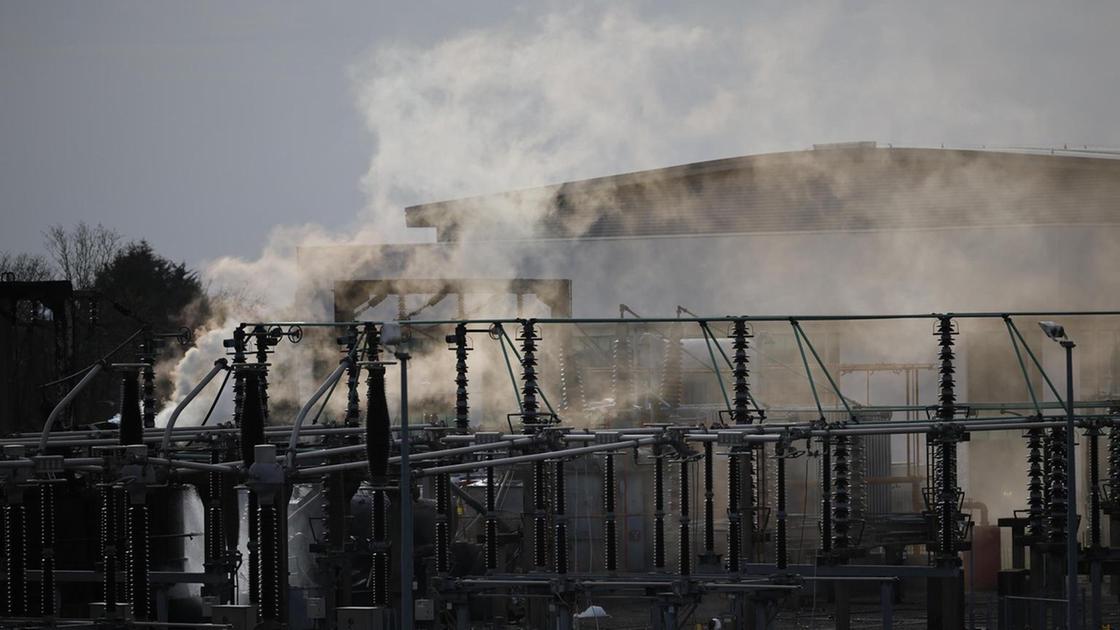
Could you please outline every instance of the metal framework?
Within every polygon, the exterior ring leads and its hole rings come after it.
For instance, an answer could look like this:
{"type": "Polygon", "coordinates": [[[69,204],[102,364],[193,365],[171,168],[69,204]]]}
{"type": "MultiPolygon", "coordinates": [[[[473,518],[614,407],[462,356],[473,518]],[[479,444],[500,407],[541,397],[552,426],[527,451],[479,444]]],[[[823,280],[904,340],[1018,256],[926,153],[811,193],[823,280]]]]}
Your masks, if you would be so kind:
{"type": "MultiPolygon", "coordinates": [[[[771,627],[780,604],[821,588],[833,603],[836,628],[848,628],[852,590],[866,582],[880,585],[883,627],[892,627],[894,595],[902,577],[926,579],[929,628],[965,628],[966,610],[961,552],[970,550],[972,529],[958,478],[958,444],[981,432],[1021,432],[1027,449],[1024,516],[1000,520],[1015,532],[1016,568],[1022,569],[1023,547],[1032,550],[1030,589],[1006,593],[1076,614],[1081,595],[1062,591],[1068,526],[1069,474],[1076,464],[1063,447],[1070,425],[1089,440],[1088,547],[1078,548],[1072,566],[1089,576],[1092,593],[1085,618],[1101,620],[1103,576],[1116,574],[1120,507],[1120,427],[1116,402],[1077,402],[1069,389],[1063,399],[1014,322],[1032,317],[1118,316],[1113,312],[985,313],[843,316],[486,319],[394,322],[250,322],[231,331],[228,352],[180,404],[164,429],[147,426],[154,415],[150,384],[156,360],[150,334],[142,337],[136,363],[112,364],[122,377],[121,422],[119,430],[57,431],[49,421],[42,432],[0,438],[7,621],[37,613],[48,619],[74,607],[65,584],[100,581],[104,601],[95,618],[121,625],[136,621],[171,625],[159,603],[165,584],[199,583],[215,611],[246,604],[238,599],[237,484],[248,488],[248,605],[265,627],[339,627],[337,619],[289,620],[288,520],[282,514],[295,484],[315,483],[323,502],[324,538],[310,547],[319,591],[332,609],[406,627],[469,628],[485,623],[473,609],[479,596],[505,593],[529,602],[519,614],[526,624],[571,627],[578,596],[646,598],[654,627],[677,628],[689,608],[715,597],[727,602],[728,614],[756,630],[771,627]],[[634,403],[632,372],[636,356],[626,326],[671,324],[665,370],[668,380],[678,380],[681,342],[690,326],[704,342],[721,391],[729,374],[732,397],[725,397],[727,422],[698,422],[678,414],[670,422],[596,430],[572,428],[549,402],[540,382],[546,326],[606,325],[614,329],[612,380],[616,407],[601,414],[626,416],[634,403]],[[802,325],[808,321],[930,320],[937,354],[938,396],[936,405],[853,406],[802,325]],[[865,440],[886,435],[924,435],[930,452],[922,526],[903,544],[928,548],[928,566],[862,562],[870,543],[862,537],[859,466],[865,440]],[[970,405],[958,395],[955,340],[960,320],[1003,320],[1032,400],[970,405]],[[785,322],[793,334],[818,416],[812,420],[783,419],[754,397],[750,369],[752,323],[785,322]],[[341,360],[289,425],[269,423],[269,357],[284,340],[295,343],[313,326],[338,330],[341,360]],[[152,501],[158,489],[187,481],[205,488],[205,572],[153,571],[152,501]],[[472,431],[468,371],[473,337],[499,344],[518,397],[510,432],[472,431]],[[453,403],[444,417],[409,426],[408,368],[417,331],[436,331],[454,352],[454,379],[446,384],[453,403]],[[819,460],[820,529],[812,565],[790,561],[789,470],[810,456],[819,460]],[[72,498],[94,502],[99,511],[97,563],[85,569],[58,569],[54,554],[58,510],[72,498]],[[618,501],[620,476],[649,476],[653,572],[626,571],[619,549],[629,509],[618,501]],[[573,555],[578,520],[569,489],[583,462],[592,462],[602,496],[601,570],[573,555]],[[174,426],[179,414],[220,371],[232,376],[236,410],[229,422],[189,427],[174,426]],[[501,517],[509,476],[525,480],[524,534],[501,517]],[[318,426],[318,415],[340,382],[347,393],[342,421],[318,426]],[[391,427],[386,394],[388,369],[400,377],[399,427],[391,427]],[[1023,353],[1060,401],[1041,403],[1033,388],[1023,353]],[[464,539],[456,501],[482,522],[477,540],[464,539]],[[27,530],[29,489],[37,496],[40,544],[32,545],[27,530]],[[727,535],[723,562],[717,552],[716,504],[726,501],[727,535]],[[430,521],[413,516],[413,498],[419,490],[435,500],[430,521]],[[927,412],[928,418],[884,422],[875,412],[927,412]],[[725,353],[711,329],[717,323],[728,325],[732,354],[725,353]],[[727,495],[714,483],[717,462],[727,461],[727,495]],[[362,597],[350,579],[357,567],[368,567],[362,597]],[[481,484],[484,499],[476,500],[462,489],[462,480],[481,484]],[[368,529],[354,526],[358,504],[367,506],[368,529]],[[1101,514],[1109,516],[1112,548],[1101,539],[1101,514]],[[1107,470],[1102,472],[1097,448],[1102,436],[1107,439],[1107,470]],[[678,545],[671,567],[666,548],[672,528],[678,545]],[[833,407],[821,400],[825,386],[837,399],[833,407]],[[476,569],[460,558],[477,551],[476,569]],[[976,416],[983,409],[1000,410],[999,417],[976,416]],[[362,417],[361,372],[367,376],[362,417]]],[[[680,383],[663,382],[669,409],[681,409],[680,383]]],[[[1027,627],[1020,610],[1001,616],[1002,627],[1027,627]]],[[[99,362],[75,390],[102,370],[99,362]]],[[[1028,621],[1037,628],[1042,610],[1028,621]]]]}

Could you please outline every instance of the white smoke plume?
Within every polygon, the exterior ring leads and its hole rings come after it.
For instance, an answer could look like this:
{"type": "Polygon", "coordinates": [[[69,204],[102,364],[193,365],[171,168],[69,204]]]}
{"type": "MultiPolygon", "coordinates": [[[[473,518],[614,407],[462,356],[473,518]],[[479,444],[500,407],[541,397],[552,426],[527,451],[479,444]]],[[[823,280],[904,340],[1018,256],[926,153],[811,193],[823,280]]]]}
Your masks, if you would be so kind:
{"type": "MultiPolygon", "coordinates": [[[[1120,139],[1116,123],[1077,120],[1025,77],[1009,77],[997,60],[1054,71],[1062,63],[1087,58],[1089,50],[1109,40],[1107,30],[1084,17],[1056,20],[1065,10],[1010,11],[1011,5],[974,7],[965,15],[948,7],[914,11],[891,3],[866,5],[856,11],[839,2],[808,7],[764,6],[733,19],[681,21],[640,15],[633,9],[589,5],[464,33],[426,47],[395,43],[379,45],[351,68],[356,101],[377,147],[363,182],[369,202],[342,231],[314,224],[273,227],[266,248],[255,258],[226,257],[207,264],[204,275],[214,287],[251,297],[252,310],[234,305],[215,326],[228,332],[230,322],[253,319],[324,318],[331,314],[311,310],[297,298],[301,278],[318,276],[317,260],[297,260],[295,248],[312,245],[346,246],[430,240],[427,230],[407,230],[402,223],[404,205],[516,189],[581,178],[733,155],[804,148],[814,142],[889,138],[915,144],[986,142],[1046,144],[1065,140],[1090,143],[1120,139]],[[991,34],[1016,29],[1020,32],[1080,32],[1059,49],[1034,50],[1015,38],[994,38],[991,34]]],[[[408,272],[417,277],[435,277],[480,256],[460,249],[415,262],[408,272]]],[[[490,210],[518,218],[526,231],[553,207],[548,194],[490,210]]],[[[186,358],[176,369],[176,400],[212,364],[211,356],[186,358]]],[[[369,250],[355,250],[354,268],[368,263],[369,250]]],[[[494,251],[491,268],[515,264],[494,251]]],[[[348,270],[335,267],[329,276],[345,276],[348,270]]],[[[203,339],[221,335],[200,330],[203,339]]]]}

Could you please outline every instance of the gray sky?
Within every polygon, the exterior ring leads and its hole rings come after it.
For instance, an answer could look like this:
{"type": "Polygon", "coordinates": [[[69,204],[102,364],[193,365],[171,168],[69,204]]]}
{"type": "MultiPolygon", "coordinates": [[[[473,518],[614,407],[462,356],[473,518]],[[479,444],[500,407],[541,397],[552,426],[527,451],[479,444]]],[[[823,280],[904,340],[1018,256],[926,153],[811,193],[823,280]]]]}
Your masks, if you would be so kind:
{"type": "Polygon", "coordinates": [[[867,139],[915,145],[1120,145],[1119,3],[903,3],[899,2],[721,3],[638,2],[603,4],[488,2],[64,2],[0,0],[0,250],[41,252],[41,231],[52,223],[98,222],[152,242],[158,252],[197,266],[222,255],[256,258],[276,227],[318,223],[317,234],[385,240],[388,233],[361,229],[398,212],[401,204],[738,154],[805,148],[815,142],[867,139]]]}

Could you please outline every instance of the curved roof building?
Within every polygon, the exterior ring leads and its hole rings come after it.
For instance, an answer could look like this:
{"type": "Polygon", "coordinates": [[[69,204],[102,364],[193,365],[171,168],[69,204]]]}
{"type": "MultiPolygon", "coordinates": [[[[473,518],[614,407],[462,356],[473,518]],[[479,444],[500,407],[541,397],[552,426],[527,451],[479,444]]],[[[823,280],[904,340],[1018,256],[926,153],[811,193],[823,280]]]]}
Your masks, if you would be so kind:
{"type": "Polygon", "coordinates": [[[1120,218],[1120,159],[964,150],[879,148],[873,143],[855,143],[794,152],[738,157],[566,183],[542,188],[415,206],[406,209],[408,226],[435,228],[438,241],[508,238],[510,234],[538,238],[591,238],[834,230],[849,231],[1015,225],[1116,224],[1120,218]],[[525,216],[509,210],[538,205],[531,227],[518,225],[525,216]]]}

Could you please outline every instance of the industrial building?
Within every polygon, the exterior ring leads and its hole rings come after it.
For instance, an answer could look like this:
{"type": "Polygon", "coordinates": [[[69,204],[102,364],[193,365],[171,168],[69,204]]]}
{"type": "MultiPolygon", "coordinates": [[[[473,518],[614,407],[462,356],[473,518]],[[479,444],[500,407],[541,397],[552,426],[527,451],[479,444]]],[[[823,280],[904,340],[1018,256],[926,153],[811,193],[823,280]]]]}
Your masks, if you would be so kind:
{"type": "Polygon", "coordinates": [[[66,397],[39,432],[4,437],[6,619],[11,625],[42,626],[42,618],[89,619],[103,627],[180,622],[196,627],[340,628],[892,627],[922,620],[928,628],[1049,628],[1117,622],[1120,574],[1120,312],[1115,307],[1120,216],[1120,160],[1081,154],[896,148],[858,142],[790,153],[739,157],[405,208],[407,226],[432,231],[430,242],[299,249],[301,321],[244,322],[228,332],[227,351],[161,427],[153,427],[152,358],[128,357],[129,345],[87,369],[73,392],[114,369],[122,391],[119,429],[65,430],[66,397]],[[206,417],[204,426],[175,425],[181,411],[219,382],[237,397],[233,417],[206,417]],[[96,539],[63,553],[78,514],[100,524],[96,539]],[[191,506],[198,506],[201,546],[192,550],[191,506]]]}

